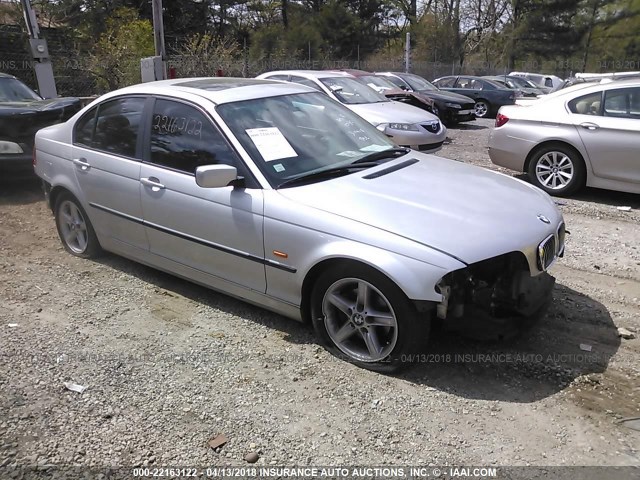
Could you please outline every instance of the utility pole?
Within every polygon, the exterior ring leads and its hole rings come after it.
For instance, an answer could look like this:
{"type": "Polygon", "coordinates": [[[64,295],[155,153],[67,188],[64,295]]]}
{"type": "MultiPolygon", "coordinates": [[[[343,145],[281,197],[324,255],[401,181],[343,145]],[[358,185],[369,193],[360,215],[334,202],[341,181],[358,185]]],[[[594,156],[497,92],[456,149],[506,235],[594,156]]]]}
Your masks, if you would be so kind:
{"type": "Polygon", "coordinates": [[[152,11],[154,35],[155,55],[160,57],[162,62],[162,66],[163,78],[167,79],[166,58],[166,54],[164,38],[163,13],[162,0],[152,0],[152,11]]]}
{"type": "Polygon", "coordinates": [[[54,98],[58,96],[57,93],[51,60],[49,54],[46,40],[40,38],[40,33],[35,12],[32,7],[30,0],[21,0],[23,12],[29,36],[29,41],[32,55],[34,62],[34,68],[38,85],[39,94],[44,98],[54,98]]]}
{"type": "Polygon", "coordinates": [[[410,73],[411,69],[411,36],[410,32],[406,32],[405,49],[405,71],[406,73],[410,73]]]}

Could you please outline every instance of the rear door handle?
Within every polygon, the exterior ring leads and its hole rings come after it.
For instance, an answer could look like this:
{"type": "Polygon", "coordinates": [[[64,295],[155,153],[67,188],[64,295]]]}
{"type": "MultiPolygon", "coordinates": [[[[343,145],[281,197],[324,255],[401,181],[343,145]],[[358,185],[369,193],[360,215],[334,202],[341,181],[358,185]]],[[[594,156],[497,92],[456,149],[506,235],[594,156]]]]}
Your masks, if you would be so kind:
{"type": "Polygon", "coordinates": [[[580,126],[585,129],[592,130],[596,130],[600,128],[597,124],[589,122],[583,122],[585,123],[581,123],[580,126]]]}
{"type": "Polygon", "coordinates": [[[83,171],[88,171],[91,167],[91,166],[86,159],[87,158],[78,158],[72,160],[73,164],[79,167],[83,171]]]}
{"type": "Polygon", "coordinates": [[[140,181],[144,186],[151,187],[152,191],[158,191],[164,189],[165,189],[165,185],[164,185],[155,177],[150,177],[146,178],[141,178],[140,181]]]}

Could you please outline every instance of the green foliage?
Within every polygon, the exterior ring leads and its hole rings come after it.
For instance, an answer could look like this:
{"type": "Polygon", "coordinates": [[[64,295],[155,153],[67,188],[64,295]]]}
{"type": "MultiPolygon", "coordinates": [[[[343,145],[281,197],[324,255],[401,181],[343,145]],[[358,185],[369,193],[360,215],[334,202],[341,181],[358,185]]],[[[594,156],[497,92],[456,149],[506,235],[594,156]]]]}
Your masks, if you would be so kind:
{"type": "Polygon", "coordinates": [[[242,76],[244,72],[234,70],[241,56],[241,48],[234,40],[217,40],[210,34],[195,34],[189,37],[177,53],[176,60],[169,63],[176,69],[178,77],[190,77],[215,76],[221,72],[227,76],[242,76]]]}
{"type": "Polygon", "coordinates": [[[90,55],[90,69],[98,78],[99,87],[112,90],[140,82],[140,59],[154,54],[153,28],[150,22],[146,20],[140,20],[136,11],[132,9],[123,7],[115,11],[113,15],[107,19],[105,30],[96,43],[90,55]]]}

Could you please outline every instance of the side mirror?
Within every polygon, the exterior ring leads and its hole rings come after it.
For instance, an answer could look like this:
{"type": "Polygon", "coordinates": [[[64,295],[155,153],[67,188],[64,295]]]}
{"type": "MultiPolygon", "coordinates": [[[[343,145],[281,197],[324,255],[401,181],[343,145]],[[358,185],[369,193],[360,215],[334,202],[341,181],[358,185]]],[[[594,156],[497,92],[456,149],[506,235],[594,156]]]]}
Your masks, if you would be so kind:
{"type": "Polygon", "coordinates": [[[224,164],[220,164],[218,165],[206,165],[197,167],[195,174],[197,185],[204,188],[219,188],[229,186],[229,184],[237,179],[237,169],[232,166],[224,164]]]}

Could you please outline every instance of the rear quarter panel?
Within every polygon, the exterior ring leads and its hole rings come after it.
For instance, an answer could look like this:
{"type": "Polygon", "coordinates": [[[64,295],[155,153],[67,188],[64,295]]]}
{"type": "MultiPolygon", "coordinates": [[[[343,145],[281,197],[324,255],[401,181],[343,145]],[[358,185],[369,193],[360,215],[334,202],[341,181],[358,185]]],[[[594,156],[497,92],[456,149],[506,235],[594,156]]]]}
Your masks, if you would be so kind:
{"type": "Polygon", "coordinates": [[[71,132],[72,128],[70,123],[66,122],[39,130],[35,136],[36,164],[34,170],[39,177],[53,187],[62,187],[70,191],[83,205],[86,211],[87,206],[83,201],[73,168],[72,157],[71,132]]]}

